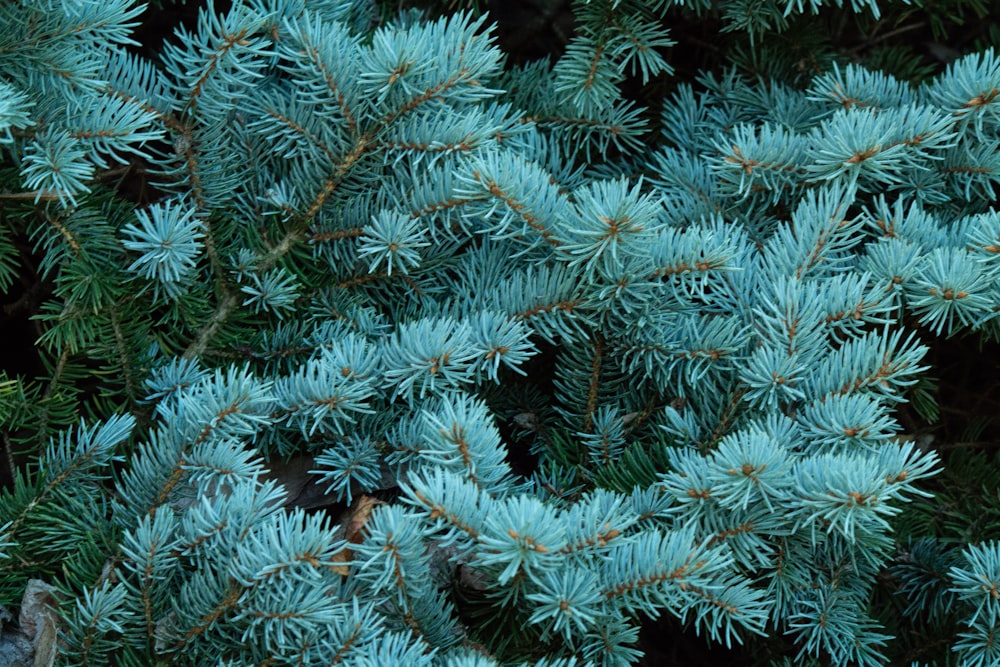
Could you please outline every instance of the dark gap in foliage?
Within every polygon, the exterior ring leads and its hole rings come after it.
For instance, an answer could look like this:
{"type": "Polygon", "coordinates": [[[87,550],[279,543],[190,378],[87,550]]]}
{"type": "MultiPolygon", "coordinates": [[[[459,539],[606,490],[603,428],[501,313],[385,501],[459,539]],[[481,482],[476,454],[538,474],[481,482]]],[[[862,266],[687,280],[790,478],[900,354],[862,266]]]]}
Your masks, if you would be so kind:
{"type": "Polygon", "coordinates": [[[655,619],[646,618],[641,626],[638,646],[645,654],[636,665],[640,667],[717,667],[722,664],[731,667],[752,667],[758,663],[750,653],[747,647],[736,644],[728,648],[721,644],[709,642],[704,636],[699,636],[691,627],[685,628],[680,621],[673,617],[665,615],[655,619]]]}
{"type": "MultiPolygon", "coordinates": [[[[129,46],[131,51],[155,61],[165,42],[172,39],[176,30],[182,27],[190,33],[197,30],[199,11],[208,4],[206,0],[188,1],[163,0],[151,3],[141,17],[141,22],[132,33],[132,38],[139,46],[129,46]]],[[[215,0],[212,4],[217,16],[229,14],[232,4],[231,0],[215,0]]]]}

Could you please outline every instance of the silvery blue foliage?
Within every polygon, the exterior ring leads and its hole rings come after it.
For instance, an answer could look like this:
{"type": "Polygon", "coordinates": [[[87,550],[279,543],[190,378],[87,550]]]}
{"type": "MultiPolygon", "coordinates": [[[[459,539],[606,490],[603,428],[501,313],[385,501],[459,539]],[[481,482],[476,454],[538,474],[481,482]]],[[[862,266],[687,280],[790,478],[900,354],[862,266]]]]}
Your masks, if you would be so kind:
{"type": "MultiPolygon", "coordinates": [[[[21,547],[48,563],[67,561],[61,650],[66,664],[624,665],[636,663],[640,618],[668,615],[726,646],[774,633],[788,636],[799,660],[878,666],[891,637],[869,609],[877,576],[894,559],[893,521],[941,466],[937,454],[902,439],[895,411],[925,371],[925,346],[905,322],[909,315],[934,333],[998,332],[1000,217],[989,206],[998,177],[1000,58],[992,49],[958,60],[930,83],[916,87],[855,65],[835,66],[800,89],[743,80],[733,71],[681,86],[661,110],[663,145],[646,145],[647,115],[621,96],[620,82],[673,71],[657,49],[673,44],[660,20],[670,2],[580,2],[578,32],[559,61],[507,68],[486,19],[462,12],[432,21],[413,13],[377,24],[373,5],[356,1],[237,0],[225,14],[203,7],[196,28],[179,30],[156,65],[122,51],[139,5],[65,0],[0,9],[0,27],[36,31],[28,54],[0,49],[0,145],[51,224],[32,231],[56,285],[41,344],[57,357],[90,354],[121,378],[110,413],[53,436],[34,470],[0,498],[5,563],[21,547]],[[130,154],[152,161],[165,199],[135,209],[94,192],[94,174],[130,154]],[[306,513],[267,472],[270,461],[302,454],[313,456],[312,475],[333,501],[352,505],[340,526],[326,512],[306,513]],[[371,506],[388,475],[399,498],[371,506]],[[532,457],[531,474],[514,463],[532,457]]],[[[920,546],[915,557],[947,561],[949,586],[926,596],[939,614],[959,610],[967,627],[953,647],[964,665],[993,665],[1000,558],[990,542],[949,557],[920,546]]],[[[772,2],[748,31],[826,3],[772,2]]],[[[876,4],[858,0],[852,8],[879,14],[876,4]]]]}

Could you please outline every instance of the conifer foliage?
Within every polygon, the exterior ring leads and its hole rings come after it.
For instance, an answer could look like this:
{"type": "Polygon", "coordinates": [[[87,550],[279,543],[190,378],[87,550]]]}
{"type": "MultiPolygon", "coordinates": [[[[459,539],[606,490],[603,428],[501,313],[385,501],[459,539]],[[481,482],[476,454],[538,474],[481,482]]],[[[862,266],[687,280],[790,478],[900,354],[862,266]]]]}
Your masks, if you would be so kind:
{"type": "Polygon", "coordinates": [[[925,406],[928,339],[966,332],[997,338],[1000,312],[1000,54],[990,48],[965,54],[923,81],[836,59],[806,76],[794,68],[751,76],[743,63],[680,80],[669,53],[677,11],[716,21],[765,53],[769,37],[826,10],[872,22],[893,3],[579,0],[573,34],[557,59],[508,64],[487,15],[459,7],[440,15],[357,0],[243,0],[200,7],[196,24],[177,29],[154,58],[137,54],[131,32],[151,9],[127,0],[21,0],[0,6],[0,282],[6,291],[30,273],[41,371],[0,382],[0,427],[15,471],[0,497],[0,603],[13,610],[31,578],[59,589],[58,660],[67,665],[631,665],[640,660],[639,629],[644,620],[669,615],[714,644],[754,646],[759,664],[887,665],[911,627],[885,611],[895,606],[951,635],[944,659],[959,666],[998,664],[1000,549],[995,539],[953,544],[907,518],[948,462],[906,434],[898,411],[910,399],[925,406]],[[303,455],[327,501],[319,511],[301,507],[269,469],[303,455]],[[652,109],[626,96],[626,88],[669,80],[675,89],[652,109]],[[887,577],[895,582],[894,603],[881,599],[887,577]]]}

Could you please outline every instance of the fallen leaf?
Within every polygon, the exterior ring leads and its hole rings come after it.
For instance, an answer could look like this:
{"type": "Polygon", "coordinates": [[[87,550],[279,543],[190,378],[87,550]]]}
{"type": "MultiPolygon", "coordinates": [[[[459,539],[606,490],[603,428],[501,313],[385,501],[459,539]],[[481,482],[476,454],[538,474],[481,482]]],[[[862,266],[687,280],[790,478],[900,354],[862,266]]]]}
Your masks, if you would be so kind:
{"type": "MultiPolygon", "coordinates": [[[[371,496],[361,495],[351,507],[341,523],[346,541],[350,544],[360,544],[364,539],[364,528],[374,507],[385,503],[371,496]]],[[[342,576],[349,576],[349,568],[347,564],[353,559],[353,553],[350,549],[346,548],[334,555],[334,560],[346,564],[333,566],[333,570],[342,576]]]]}
{"type": "Polygon", "coordinates": [[[34,651],[33,667],[50,667],[54,664],[57,652],[57,634],[58,606],[57,589],[39,579],[30,579],[27,584],[22,600],[19,618],[19,630],[31,641],[34,651]]]}

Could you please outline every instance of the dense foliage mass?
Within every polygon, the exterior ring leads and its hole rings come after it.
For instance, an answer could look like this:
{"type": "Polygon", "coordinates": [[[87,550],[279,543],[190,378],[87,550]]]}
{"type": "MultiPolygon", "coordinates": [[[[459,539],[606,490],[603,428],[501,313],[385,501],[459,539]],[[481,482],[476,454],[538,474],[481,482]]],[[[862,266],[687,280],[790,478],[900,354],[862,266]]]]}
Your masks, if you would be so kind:
{"type": "MultiPolygon", "coordinates": [[[[12,476],[0,496],[0,603],[12,611],[38,579],[54,588],[58,661],[76,665],[629,665],[642,659],[641,625],[664,615],[716,645],[743,645],[759,665],[1000,664],[1000,543],[988,538],[1000,507],[983,454],[947,456],[947,443],[917,436],[915,421],[937,419],[929,347],[960,333],[991,341],[1000,334],[1000,54],[982,44],[963,44],[939,66],[889,40],[889,26],[927,25],[936,40],[981,5],[769,0],[577,0],[558,53],[508,60],[482,7],[404,8],[359,0],[244,0],[202,7],[160,46],[131,39],[158,11],[127,0],[21,0],[0,7],[0,285],[32,319],[38,363],[5,373],[0,384],[0,422],[12,476]],[[725,62],[708,63],[674,46],[676,23],[722,30],[725,62]],[[818,36],[831,24],[860,39],[856,50],[825,48],[818,36]]],[[[561,3],[539,3],[537,14],[557,27],[561,3]]]]}

